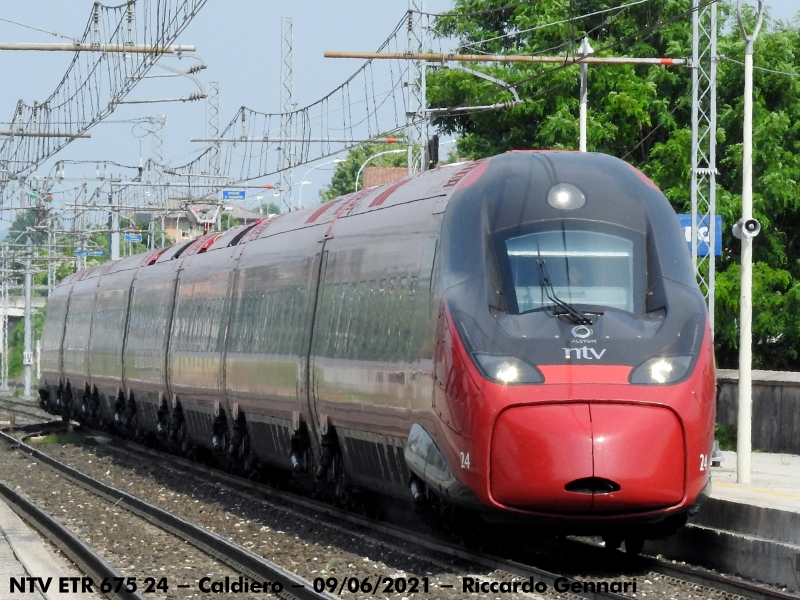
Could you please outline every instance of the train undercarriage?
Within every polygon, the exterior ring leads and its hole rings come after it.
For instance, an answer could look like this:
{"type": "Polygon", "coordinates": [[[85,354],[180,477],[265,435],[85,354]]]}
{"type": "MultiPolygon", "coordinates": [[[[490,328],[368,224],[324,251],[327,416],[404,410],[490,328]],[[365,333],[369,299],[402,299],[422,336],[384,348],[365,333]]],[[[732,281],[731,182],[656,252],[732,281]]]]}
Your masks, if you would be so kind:
{"type": "Polygon", "coordinates": [[[529,539],[533,537],[562,537],[567,534],[599,536],[607,548],[618,551],[624,545],[625,553],[641,554],[645,540],[672,536],[699,508],[699,503],[666,519],[646,520],[632,524],[587,527],[579,523],[555,524],[550,520],[513,517],[488,510],[474,510],[437,495],[425,482],[412,473],[408,483],[408,497],[401,499],[395,494],[383,494],[360,485],[348,476],[340,443],[335,428],[331,427],[315,453],[305,422],[292,433],[289,456],[283,465],[272,464],[259,458],[252,443],[245,416],[242,412],[232,419],[222,410],[215,415],[207,432],[208,444],[196,443],[188,434],[186,416],[179,401],[172,410],[164,399],[156,411],[155,424],[141,422],[142,410],[132,394],[127,399],[121,394],[116,398],[103,397],[97,390],[87,387],[78,393],[68,384],[52,390],[40,389],[39,407],[53,415],[142,445],[197,462],[280,489],[286,489],[327,501],[336,506],[373,518],[416,519],[437,533],[453,537],[470,546],[490,546],[498,539],[529,539]]]}

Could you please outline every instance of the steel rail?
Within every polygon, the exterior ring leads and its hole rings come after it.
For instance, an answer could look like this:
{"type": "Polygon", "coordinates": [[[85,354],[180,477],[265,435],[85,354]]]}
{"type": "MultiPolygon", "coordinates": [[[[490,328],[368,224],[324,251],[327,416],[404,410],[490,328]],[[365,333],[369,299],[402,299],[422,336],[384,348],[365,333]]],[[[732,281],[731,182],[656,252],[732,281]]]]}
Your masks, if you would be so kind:
{"type": "MultiPolygon", "coordinates": [[[[576,583],[574,579],[521,563],[483,553],[477,553],[460,545],[415,532],[411,533],[401,528],[375,521],[309,498],[286,492],[279,491],[221,471],[203,466],[183,458],[170,456],[170,465],[178,465],[206,477],[210,476],[230,487],[231,490],[241,493],[242,488],[285,502],[293,507],[299,507],[324,514],[327,516],[420,546],[432,553],[438,553],[467,561],[494,570],[500,570],[510,574],[526,578],[531,577],[548,585],[548,591],[553,590],[556,579],[565,579],[569,584],[576,583]]],[[[163,460],[163,453],[145,448],[125,440],[115,439],[123,451],[160,460],[163,460]]],[[[589,600],[630,600],[630,597],[610,592],[570,592],[562,592],[589,600]]]]}
{"type": "Polygon", "coordinates": [[[679,579],[725,592],[744,596],[756,600],[797,600],[800,595],[771,589],[767,587],[746,581],[684,565],[679,565],[657,559],[643,557],[642,560],[648,568],[650,563],[654,565],[651,570],[664,576],[679,579]]]}
{"type": "MultiPolygon", "coordinates": [[[[4,483],[0,481],[0,496],[17,515],[37,530],[49,541],[57,547],[78,566],[82,573],[92,578],[94,583],[98,585],[104,581],[125,581],[125,577],[76,535],[45,511],[4,483]]],[[[130,592],[126,590],[114,591],[113,589],[105,595],[122,600],[145,600],[147,597],[138,592],[130,592]]]]}
{"type": "MultiPolygon", "coordinates": [[[[461,546],[420,534],[410,534],[405,530],[369,519],[305,497],[277,490],[225,472],[201,465],[181,457],[170,456],[170,463],[190,470],[205,477],[212,477],[227,485],[235,491],[241,492],[242,488],[306,509],[320,512],[329,516],[416,544],[434,552],[439,552],[491,568],[503,570],[521,576],[537,576],[551,587],[554,580],[558,575],[510,560],[470,551],[461,546]]],[[[685,565],[681,565],[658,559],[638,556],[635,560],[637,564],[663,576],[728,593],[741,595],[754,600],[797,600],[800,596],[736,578],[685,565]]],[[[161,460],[165,454],[119,438],[115,438],[115,447],[129,453],[161,460]]],[[[571,549],[593,547],[604,552],[599,547],[587,542],[572,540],[561,543],[571,549]]],[[[615,594],[579,594],[574,595],[590,598],[626,598],[615,594]]],[[[27,407],[27,403],[4,400],[27,407]]]]}
{"type": "Polygon", "coordinates": [[[10,413],[12,412],[18,415],[21,415],[33,419],[37,419],[43,421],[49,421],[53,415],[38,415],[16,407],[22,407],[31,409],[40,410],[38,406],[30,403],[16,401],[6,398],[0,397],[0,411],[6,411],[10,413]]]}
{"type": "MultiPolygon", "coordinates": [[[[312,499],[277,490],[219,470],[197,464],[181,457],[170,456],[170,465],[178,465],[205,477],[213,477],[239,493],[244,488],[294,506],[322,513],[326,515],[419,545],[434,552],[439,552],[491,568],[526,577],[533,575],[538,577],[552,588],[552,582],[559,575],[511,560],[486,554],[473,552],[459,545],[375,521],[312,499]]],[[[755,600],[798,600],[800,595],[773,589],[769,587],[686,565],[675,564],[665,560],[641,556],[629,560],[638,567],[644,567],[655,573],[687,583],[703,586],[720,592],[739,595],[755,600]]],[[[162,460],[165,454],[116,437],[114,447],[133,454],[162,460]]],[[[562,548],[585,550],[589,547],[596,548],[598,552],[611,552],[593,544],[576,540],[569,540],[560,544],[562,548]]],[[[591,599],[629,597],[610,593],[568,593],[591,599]]]]}
{"type": "Polygon", "coordinates": [[[141,517],[160,528],[175,535],[252,580],[259,581],[280,582],[283,587],[282,595],[289,595],[300,600],[333,600],[331,596],[317,592],[307,583],[292,573],[273,563],[218,535],[143,500],[89,476],[40,451],[0,430],[0,439],[11,444],[67,479],[89,491],[110,501],[141,517]]]}

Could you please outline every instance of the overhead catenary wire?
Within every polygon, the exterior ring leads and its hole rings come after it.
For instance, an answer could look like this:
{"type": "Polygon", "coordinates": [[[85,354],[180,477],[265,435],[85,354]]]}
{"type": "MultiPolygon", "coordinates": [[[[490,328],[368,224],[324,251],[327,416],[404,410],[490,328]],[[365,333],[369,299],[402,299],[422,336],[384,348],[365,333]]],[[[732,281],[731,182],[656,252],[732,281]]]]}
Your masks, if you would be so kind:
{"type": "MultiPolygon", "coordinates": [[[[351,88],[345,86],[372,69],[372,62],[369,61],[341,86],[316,103],[297,112],[305,112],[292,120],[302,122],[305,132],[316,126],[331,133],[352,131],[354,127],[368,122],[383,135],[388,135],[399,129],[400,124],[396,122],[382,127],[378,126],[378,102],[370,102],[369,85],[364,76],[364,100],[353,98],[351,88]],[[352,111],[355,104],[361,102],[365,107],[366,117],[360,123],[354,119],[352,111]],[[331,105],[330,101],[338,91],[342,101],[349,95],[349,100],[338,107],[331,105]],[[329,118],[332,110],[340,113],[341,125],[335,126],[329,118]],[[316,116],[306,109],[315,106],[320,109],[316,116]]],[[[249,181],[280,171],[275,166],[269,167],[264,157],[271,151],[267,146],[260,153],[233,145],[222,161],[230,168],[239,164],[238,174],[234,178],[238,181],[249,181]]],[[[258,137],[249,135],[252,130],[251,124],[258,119],[265,120],[279,115],[259,112],[244,108],[234,118],[224,131],[230,132],[237,122],[248,127],[248,137],[258,137]]],[[[312,156],[308,154],[308,144],[303,144],[293,155],[299,158],[293,166],[303,164],[303,156],[310,160],[316,160],[335,154],[347,148],[321,148],[312,156]]],[[[205,151],[192,161],[176,168],[176,171],[188,174],[196,171],[195,165],[199,165],[205,155],[205,151]]],[[[396,44],[396,35],[404,23],[404,19],[398,25],[380,49],[396,44]]],[[[391,87],[396,92],[385,97],[398,100],[398,91],[401,96],[405,93],[402,85],[391,87]]],[[[463,111],[473,110],[467,102],[457,107],[463,111]]],[[[619,11],[630,5],[634,5],[642,2],[635,2],[612,9],[619,11]]],[[[399,77],[393,76],[394,81],[401,82],[404,74],[401,72],[399,77]]],[[[275,127],[258,127],[263,131],[275,130],[275,127]]],[[[553,70],[549,68],[536,76],[542,76],[553,70]]],[[[573,20],[579,20],[582,16],[576,16],[573,20]]],[[[578,40],[572,40],[573,46],[578,40]]]]}
{"type": "Polygon", "coordinates": [[[66,35],[55,31],[50,31],[15,21],[5,18],[0,18],[0,22],[4,22],[25,28],[36,31],[48,34],[57,37],[71,40],[75,42],[79,42],[79,39],[75,37],[66,35]]]}
{"type": "MultiPolygon", "coordinates": [[[[800,77],[800,74],[767,68],[765,67],[753,66],[753,69],[774,74],[775,74],[793,77],[800,77]]],[[[727,57],[723,55],[718,55],[717,57],[718,59],[734,63],[739,65],[744,66],[744,62],[727,57]]]]}
{"type": "MultiPolygon", "coordinates": [[[[344,89],[338,88],[320,100],[306,108],[307,119],[298,124],[299,130],[306,139],[311,139],[315,133],[323,129],[330,138],[334,130],[355,132],[355,127],[363,127],[386,136],[399,129],[395,121],[385,119],[380,107],[391,107],[391,99],[396,102],[405,91],[401,84],[390,89],[394,92],[377,93],[373,75],[373,64],[370,60],[344,83],[350,86],[344,89]],[[349,95],[348,103],[344,107],[337,101],[349,95]],[[330,119],[335,111],[340,118],[330,119]]],[[[266,156],[272,149],[267,147],[255,150],[248,149],[246,144],[240,144],[227,153],[226,162],[230,179],[220,179],[220,187],[267,176],[275,172],[266,156]]],[[[243,108],[233,117],[227,131],[237,131],[240,126],[244,135],[279,129],[276,122],[270,129],[270,119],[280,114],[262,113],[243,108]]],[[[345,148],[332,148],[321,143],[311,153],[307,146],[305,155],[300,154],[294,166],[300,165],[302,160],[309,161],[337,154],[345,148]]],[[[193,166],[201,164],[196,159],[190,163],[192,167],[182,174],[178,168],[178,177],[187,181],[182,189],[197,193],[199,187],[197,177],[202,174],[202,170],[193,166]]],[[[405,76],[405,70],[396,70],[393,64],[393,82],[402,82],[405,76]]],[[[562,82],[528,97],[532,99],[561,87],[567,84],[562,82]]],[[[652,34],[667,23],[657,23],[640,31],[652,34]]],[[[391,37],[384,44],[386,48],[398,47],[397,37],[391,37]]],[[[201,193],[213,192],[213,184],[207,184],[201,193]]],[[[551,74],[556,69],[547,69],[538,76],[551,74]]],[[[175,184],[176,195],[181,186],[175,184]]],[[[306,109],[298,109],[298,114],[306,109]]],[[[466,110],[475,110],[467,106],[466,110]]],[[[628,36],[627,41],[634,37],[628,36]]]]}
{"type": "MultiPolygon", "coordinates": [[[[644,39],[649,38],[662,28],[689,16],[694,12],[716,2],[718,0],[707,0],[696,7],[688,9],[668,19],[641,29],[622,38],[597,49],[594,54],[606,52],[627,44],[627,50],[633,47],[632,41],[644,35],[644,39]]],[[[581,64],[582,60],[571,60],[567,61],[570,57],[565,57],[565,62],[556,67],[550,68],[513,83],[515,87],[532,82],[540,78],[557,72],[576,64],[581,64]]],[[[490,98],[505,91],[505,89],[499,89],[490,91],[460,104],[453,108],[459,108],[486,101],[490,98]]],[[[635,43],[641,43],[641,39],[635,43]]]]}
{"type": "MultiPolygon", "coordinates": [[[[0,143],[0,166],[12,177],[24,176],[75,138],[71,134],[82,134],[101,121],[149,70],[164,51],[188,25],[207,0],[139,0],[111,7],[95,2],[83,33],[77,42],[82,46],[102,50],[94,52],[76,52],[59,84],[46,100],[30,104],[19,100],[10,128],[19,134],[0,143]],[[156,51],[141,54],[102,52],[103,45],[125,47],[141,45],[156,51]],[[50,137],[23,135],[35,131],[50,131],[69,135],[50,137]]],[[[0,204],[6,199],[4,194],[0,199],[0,204]]]]}
{"type": "MultiPolygon", "coordinates": [[[[663,127],[663,121],[662,121],[649,131],[647,135],[643,137],[640,141],[623,156],[621,158],[623,161],[637,150],[646,142],[658,131],[663,127]]],[[[686,101],[691,98],[691,94],[687,92],[675,105],[669,112],[670,116],[674,114],[677,110],[683,106],[686,101]]]]}
{"type": "MultiPolygon", "coordinates": [[[[476,42],[461,44],[465,47],[473,47],[490,42],[511,37],[517,37],[525,34],[555,26],[565,24],[572,24],[577,21],[587,18],[615,11],[621,11],[629,7],[653,1],[651,0],[635,0],[635,1],[611,8],[600,10],[574,17],[558,21],[548,23],[534,27],[517,31],[502,35],[484,39],[476,42]]],[[[573,34],[572,39],[576,39],[573,34]]]]}
{"type": "MultiPolygon", "coordinates": [[[[289,139],[303,141],[293,142],[292,161],[287,165],[278,165],[275,156],[278,146],[270,139],[278,128],[278,124],[284,117],[285,113],[267,113],[242,107],[219,133],[219,138],[265,139],[261,148],[247,148],[245,144],[230,144],[221,149],[221,164],[240,182],[250,181],[332,155],[360,144],[365,139],[380,139],[394,136],[401,126],[399,110],[389,111],[391,98],[398,106],[401,100],[397,97],[405,94],[403,87],[407,69],[390,70],[390,88],[388,92],[376,92],[371,60],[367,61],[343,83],[320,99],[291,113],[289,139]],[[353,143],[337,142],[333,140],[351,139],[353,143]]],[[[210,145],[192,160],[173,169],[189,179],[193,173],[201,173],[204,157],[211,149],[210,145]]],[[[405,15],[378,49],[396,47],[398,34],[408,22],[405,15]]]]}
{"type": "Polygon", "coordinates": [[[471,17],[497,13],[511,10],[523,5],[528,5],[532,4],[534,0],[522,0],[522,1],[512,4],[491,9],[462,13],[436,13],[426,12],[414,9],[411,9],[407,12],[410,12],[426,16],[441,17],[471,17]]]}

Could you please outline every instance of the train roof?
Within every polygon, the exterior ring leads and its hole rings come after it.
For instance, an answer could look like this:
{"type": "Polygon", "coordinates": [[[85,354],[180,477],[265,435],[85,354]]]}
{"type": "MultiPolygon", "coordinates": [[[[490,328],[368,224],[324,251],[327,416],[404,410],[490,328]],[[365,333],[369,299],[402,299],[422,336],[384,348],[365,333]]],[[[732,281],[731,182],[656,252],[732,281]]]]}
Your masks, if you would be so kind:
{"type": "MultiPolygon", "coordinates": [[[[542,150],[516,150],[489,158],[447,165],[418,174],[405,177],[394,183],[350,193],[325,203],[236,227],[221,233],[215,232],[187,241],[177,243],[165,249],[160,249],[90,268],[67,277],[59,285],[69,284],[82,279],[134,269],[208,252],[299,229],[333,223],[337,219],[381,210],[393,206],[426,198],[441,197],[441,203],[437,212],[443,212],[454,191],[468,187],[480,179],[484,185],[516,185],[525,180],[579,180],[596,188],[603,186],[603,202],[615,202],[626,190],[648,188],[655,193],[657,187],[642,173],[624,161],[603,154],[542,150]]],[[[548,186],[536,185],[545,191],[548,186]]]]}

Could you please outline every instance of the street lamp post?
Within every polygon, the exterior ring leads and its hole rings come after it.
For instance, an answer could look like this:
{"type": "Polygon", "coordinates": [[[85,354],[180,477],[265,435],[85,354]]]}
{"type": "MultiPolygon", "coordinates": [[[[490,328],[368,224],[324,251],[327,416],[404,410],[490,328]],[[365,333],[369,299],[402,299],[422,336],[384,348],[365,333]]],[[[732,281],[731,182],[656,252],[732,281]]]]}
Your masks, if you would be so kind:
{"type": "Polygon", "coordinates": [[[298,209],[302,209],[302,192],[303,186],[311,184],[312,182],[307,180],[304,178],[298,183],[293,185],[296,185],[300,187],[298,203],[298,209]]]}
{"type": "MultiPolygon", "coordinates": [[[[273,196],[277,198],[281,198],[284,192],[284,188],[279,185],[272,188],[276,190],[273,196]]],[[[300,196],[302,193],[302,186],[311,184],[313,182],[305,180],[296,183],[292,183],[290,187],[300,186],[300,196]]],[[[289,212],[296,210],[296,209],[292,202],[288,207],[289,212]]],[[[302,199],[300,197],[299,202],[302,203],[302,199]]]]}
{"type": "Polygon", "coordinates": [[[25,268],[24,281],[24,349],[23,353],[24,375],[24,386],[23,397],[27,399],[31,397],[32,369],[33,358],[32,343],[32,321],[31,317],[32,299],[32,250],[31,230],[29,227],[26,234],[25,268]]]}
{"type": "Polygon", "coordinates": [[[752,217],[752,168],[753,74],[753,48],[763,20],[763,0],[758,0],[757,21],[753,34],[748,34],[745,28],[742,12],[742,0],[737,0],[738,20],[742,36],[745,42],[745,80],[744,101],[742,217],[738,224],[741,240],[740,317],[739,360],[739,401],[737,421],[737,483],[751,483],[751,468],[752,390],[751,368],[752,356],[752,257],[753,239],[761,228],[752,217]]]}
{"type": "MultiPolygon", "coordinates": [[[[323,166],[335,163],[338,164],[346,161],[345,159],[337,158],[330,161],[325,162],[314,166],[307,170],[302,180],[306,183],[312,183],[310,182],[305,182],[306,179],[309,173],[314,170],[323,166]]],[[[299,208],[301,209],[303,208],[302,199],[302,188],[301,186],[299,196],[299,208]]]]}
{"type": "MultiPolygon", "coordinates": [[[[358,191],[358,184],[360,175],[362,171],[369,162],[373,159],[380,156],[393,153],[407,152],[407,149],[396,149],[394,150],[389,150],[377,153],[368,158],[360,167],[357,173],[355,181],[355,190],[353,191],[358,191]]],[[[411,146],[408,147],[411,148],[411,146]]]]}

